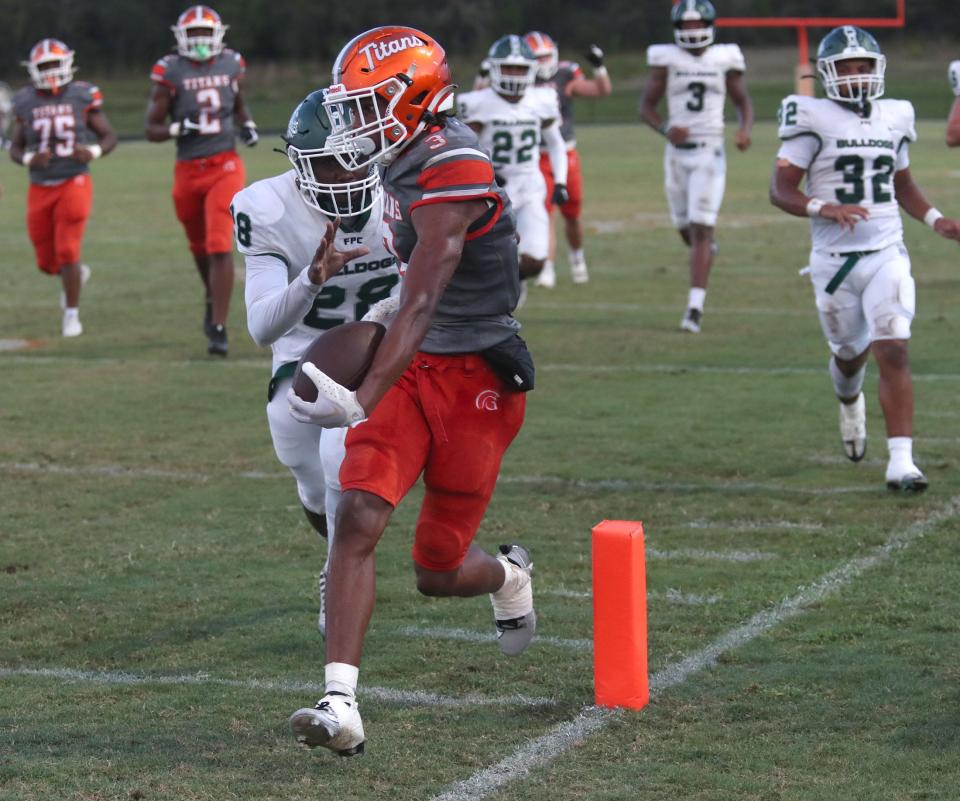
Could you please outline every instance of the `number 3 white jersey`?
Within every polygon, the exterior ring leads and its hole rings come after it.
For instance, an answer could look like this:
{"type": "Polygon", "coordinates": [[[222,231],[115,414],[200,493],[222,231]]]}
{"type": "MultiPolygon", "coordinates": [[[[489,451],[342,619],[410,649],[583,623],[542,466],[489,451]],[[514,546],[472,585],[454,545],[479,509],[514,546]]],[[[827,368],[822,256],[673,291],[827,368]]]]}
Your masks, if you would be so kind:
{"type": "Polygon", "coordinates": [[[317,291],[305,276],[330,218],[308,206],[301,197],[294,169],[283,174],[256,182],[237,194],[231,206],[238,249],[246,258],[245,295],[249,328],[255,342],[272,345],[274,372],[281,364],[298,361],[304,350],[322,331],[362,317],[373,304],[399,291],[399,275],[395,257],[388,252],[384,244],[381,200],[375,204],[366,223],[360,231],[347,233],[341,225],[336,234],[335,243],[338,249],[347,251],[364,245],[371,252],[348,263],[339,274],[330,279],[317,291]]]}
{"type": "Polygon", "coordinates": [[[673,127],[685,127],[690,129],[690,139],[694,141],[720,139],[723,135],[727,72],[745,72],[745,59],[739,46],[735,44],[717,44],[709,46],[699,57],[674,44],[651,45],[647,51],[648,66],[667,69],[667,82],[668,126],[673,127]]]}
{"type": "Polygon", "coordinates": [[[791,95],[782,101],[778,114],[781,146],[777,157],[807,171],[806,194],[826,202],[861,205],[869,210],[870,218],[857,223],[852,231],[845,231],[837,223],[818,217],[811,219],[813,249],[829,252],[877,251],[902,240],[902,221],[894,189],[894,173],[909,166],[908,142],[916,141],[915,113],[911,102],[888,99],[872,101],[867,117],[833,100],[791,95]]]}
{"type": "Polygon", "coordinates": [[[557,91],[551,86],[529,88],[517,103],[508,102],[490,87],[458,96],[458,117],[465,123],[482,125],[479,141],[490,155],[495,171],[507,179],[506,189],[511,192],[511,182],[521,183],[543,181],[539,165],[539,152],[543,122],[561,119],[557,91]]]}
{"type": "Polygon", "coordinates": [[[954,95],[960,97],[960,60],[956,60],[951,63],[948,70],[948,76],[954,95]]]}

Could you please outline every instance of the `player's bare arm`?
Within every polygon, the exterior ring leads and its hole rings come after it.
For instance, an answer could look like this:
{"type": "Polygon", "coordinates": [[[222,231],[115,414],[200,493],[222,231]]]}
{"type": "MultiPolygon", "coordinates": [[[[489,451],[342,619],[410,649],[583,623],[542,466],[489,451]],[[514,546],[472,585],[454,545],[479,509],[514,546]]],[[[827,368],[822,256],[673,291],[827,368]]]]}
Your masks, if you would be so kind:
{"type": "Polygon", "coordinates": [[[370,252],[369,248],[363,246],[346,251],[340,251],[335,246],[335,236],[340,224],[340,218],[327,222],[325,231],[316,251],[308,270],[308,276],[311,282],[316,285],[322,285],[333,276],[339,273],[347,263],[370,252]]]}
{"type": "MultiPolygon", "coordinates": [[[[97,143],[101,150],[100,155],[105,155],[111,152],[117,145],[118,139],[103,111],[98,109],[90,112],[87,119],[87,127],[97,135],[97,143]]],[[[87,146],[79,145],[74,148],[71,158],[82,163],[87,163],[95,157],[95,153],[87,146]]]]}
{"type": "Polygon", "coordinates": [[[685,142],[689,136],[689,129],[685,127],[675,126],[665,129],[666,122],[656,108],[665,95],[667,83],[667,69],[663,67],[653,67],[649,76],[640,105],[640,118],[655,130],[665,135],[670,142],[675,145],[685,142]]]}
{"type": "MultiPolygon", "coordinates": [[[[925,197],[913,178],[908,168],[896,172],[894,176],[894,186],[896,199],[903,210],[917,220],[924,221],[927,215],[934,207],[925,197]]],[[[932,226],[934,231],[945,238],[960,241],[960,221],[940,216],[932,226]]]]}
{"type": "Polygon", "coordinates": [[[735,143],[738,150],[745,151],[750,147],[752,140],[751,136],[754,119],[754,115],[752,103],[746,89],[744,73],[737,70],[731,70],[726,73],[726,90],[737,112],[739,123],[739,127],[735,135],[735,143]]]}
{"type": "MultiPolygon", "coordinates": [[[[783,159],[777,159],[772,177],[770,189],[770,200],[773,205],[794,216],[803,217],[810,216],[809,206],[813,199],[802,192],[799,187],[807,171],[783,159]]],[[[834,221],[846,230],[852,230],[858,222],[869,217],[869,211],[865,207],[851,204],[825,203],[819,208],[818,216],[834,221]]]]}
{"type": "Polygon", "coordinates": [[[956,98],[953,103],[948,119],[945,140],[948,147],[956,147],[960,146],[960,98],[956,98]]]}
{"type": "Polygon", "coordinates": [[[573,97],[606,97],[612,92],[612,84],[608,73],[603,63],[604,55],[602,50],[596,45],[591,45],[586,56],[594,68],[594,75],[590,78],[580,75],[569,82],[564,89],[565,95],[573,97]]]}
{"type": "Polygon", "coordinates": [[[236,78],[236,89],[233,113],[239,136],[242,142],[249,147],[255,146],[259,139],[256,124],[246,103],[243,87],[243,74],[236,78]]]}
{"type": "MultiPolygon", "coordinates": [[[[23,165],[23,158],[26,151],[26,138],[22,122],[18,119],[15,120],[13,132],[11,138],[10,154],[11,160],[18,164],[23,165]]],[[[35,153],[31,160],[31,166],[38,168],[43,168],[48,166],[52,157],[50,152],[48,150],[35,153]]]]}
{"type": "Polygon", "coordinates": [[[487,209],[486,202],[478,200],[423,205],[414,210],[411,219],[417,235],[417,243],[413,250],[403,278],[398,311],[378,349],[370,370],[356,393],[357,401],[368,415],[409,364],[424,338],[432,322],[437,304],[448,282],[459,264],[468,229],[487,209]]]}
{"type": "Polygon", "coordinates": [[[173,138],[168,120],[172,103],[172,94],[169,88],[160,84],[155,84],[152,89],[146,113],[145,128],[145,135],[148,141],[161,142],[173,138]]]}

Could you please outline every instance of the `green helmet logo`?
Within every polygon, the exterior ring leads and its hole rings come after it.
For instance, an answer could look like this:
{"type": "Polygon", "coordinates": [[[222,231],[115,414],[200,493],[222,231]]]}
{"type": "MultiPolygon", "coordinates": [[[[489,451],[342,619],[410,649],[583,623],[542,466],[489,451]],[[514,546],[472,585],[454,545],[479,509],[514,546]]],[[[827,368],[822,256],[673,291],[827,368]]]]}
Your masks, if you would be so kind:
{"type": "Polygon", "coordinates": [[[296,108],[291,116],[283,140],[287,143],[286,153],[296,171],[301,195],[308,205],[332,217],[349,218],[367,214],[382,194],[378,169],[372,164],[361,178],[345,170],[336,159],[333,150],[326,145],[331,132],[331,124],[324,105],[324,90],[318,90],[308,95],[296,108]],[[320,181],[316,173],[322,169],[325,180],[320,181]]]}
{"type": "Polygon", "coordinates": [[[698,49],[706,47],[714,42],[714,24],[717,15],[713,4],[707,0],[679,0],[673,6],[671,12],[671,20],[674,27],[674,36],[676,44],[685,49],[698,49]],[[684,27],[684,23],[690,21],[703,23],[697,26],[684,27]]]}
{"type": "Polygon", "coordinates": [[[817,71],[827,97],[842,102],[861,103],[881,97],[884,92],[884,80],[886,60],[875,37],[859,27],[848,25],[835,28],[825,36],[818,47],[817,62],[817,71]],[[859,71],[855,73],[844,67],[837,66],[843,61],[862,60],[872,62],[869,72],[859,71]]]}
{"type": "Polygon", "coordinates": [[[537,57],[523,38],[516,35],[509,35],[496,40],[490,48],[485,61],[489,66],[490,85],[498,94],[514,97],[522,96],[534,82],[538,65],[537,57]]]}

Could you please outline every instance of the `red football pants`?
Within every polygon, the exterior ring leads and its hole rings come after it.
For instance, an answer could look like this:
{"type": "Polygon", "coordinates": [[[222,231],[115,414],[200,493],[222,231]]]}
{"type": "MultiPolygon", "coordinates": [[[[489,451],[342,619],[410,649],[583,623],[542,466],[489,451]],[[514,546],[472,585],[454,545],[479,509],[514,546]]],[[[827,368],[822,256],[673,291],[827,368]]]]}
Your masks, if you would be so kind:
{"type": "Polygon", "coordinates": [[[93,190],[92,181],[89,174],[82,174],[52,186],[31,184],[28,191],[27,218],[28,235],[35,249],[37,266],[41,271],[55,275],[60,273],[62,266],[79,263],[83,234],[92,209],[93,190]]]}
{"type": "Polygon", "coordinates": [[[245,167],[235,151],[228,151],[205,158],[177,161],[172,195],[177,215],[185,230],[191,252],[197,256],[231,252],[233,247],[233,224],[229,209],[235,194],[243,189],[245,181],[245,167]]]}

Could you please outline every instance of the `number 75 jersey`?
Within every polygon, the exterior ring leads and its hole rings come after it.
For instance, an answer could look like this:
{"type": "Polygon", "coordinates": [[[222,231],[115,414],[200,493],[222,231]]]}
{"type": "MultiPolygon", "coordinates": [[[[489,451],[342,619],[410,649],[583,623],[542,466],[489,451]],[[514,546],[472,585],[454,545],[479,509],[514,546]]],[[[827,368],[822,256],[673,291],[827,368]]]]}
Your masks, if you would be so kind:
{"type": "Polygon", "coordinates": [[[813,249],[831,252],[878,250],[902,240],[902,222],[894,188],[894,174],[909,167],[908,143],[916,140],[915,113],[911,102],[891,99],[874,100],[863,117],[852,107],[828,99],[791,95],[783,100],[778,112],[780,147],[778,157],[806,171],[806,194],[829,203],[861,205],[869,210],[870,217],[857,223],[852,231],[845,231],[836,223],[820,217],[811,219],[813,249]]]}

